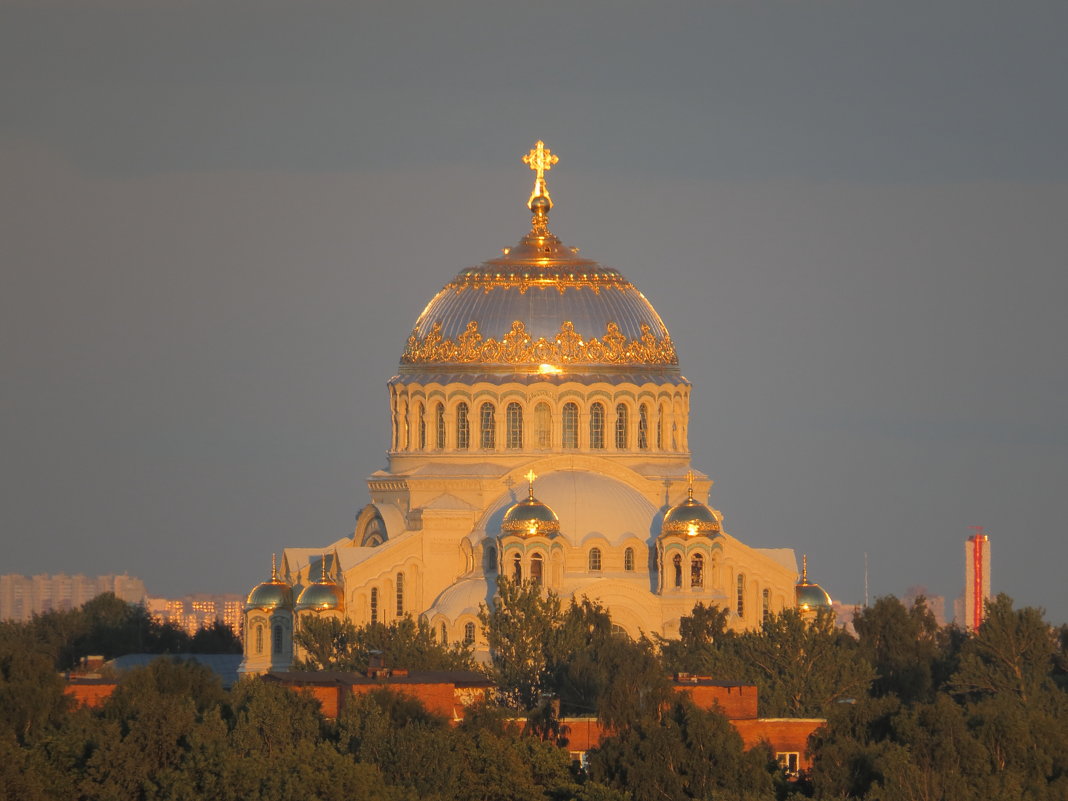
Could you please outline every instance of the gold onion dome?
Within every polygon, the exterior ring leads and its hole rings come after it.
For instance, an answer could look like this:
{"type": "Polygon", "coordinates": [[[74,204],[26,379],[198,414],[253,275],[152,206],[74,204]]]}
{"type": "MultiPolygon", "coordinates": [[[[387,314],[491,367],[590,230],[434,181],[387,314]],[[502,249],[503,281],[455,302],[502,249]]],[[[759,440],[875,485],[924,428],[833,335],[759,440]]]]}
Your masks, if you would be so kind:
{"type": "Polygon", "coordinates": [[[343,603],[343,595],[339,586],[326,575],[326,560],[324,555],[322,562],[322,575],[318,581],[308,585],[302,590],[297,600],[296,607],[299,611],[309,610],[320,611],[337,610],[341,608],[343,603]]]}
{"type": "Polygon", "coordinates": [[[401,372],[422,372],[426,365],[446,365],[485,372],[528,372],[549,374],[565,371],[571,365],[610,371],[616,369],[678,373],[678,361],[673,342],[661,318],[643,294],[616,270],[577,255],[579,249],[566,247],[548,228],[548,215],[553,205],[543,175],[560,160],[539,141],[523,160],[538,175],[527,207],[533,214],[531,230],[515,247],[503,249],[503,255],[462,271],[431,300],[417,320],[401,360],[401,372]]]}
{"type": "Polygon", "coordinates": [[[246,598],[245,609],[260,609],[293,608],[293,598],[291,586],[278,578],[275,556],[272,554],[272,572],[271,579],[256,585],[246,598]]]}
{"type": "Polygon", "coordinates": [[[807,555],[803,555],[803,570],[801,578],[795,587],[796,604],[799,609],[806,611],[832,607],[832,602],[830,596],[819,584],[809,582],[807,575],[807,555]]]}
{"type": "Polygon", "coordinates": [[[693,472],[689,471],[687,475],[688,483],[688,497],[682,502],[670,508],[665,515],[661,530],[661,536],[676,535],[695,536],[699,535],[712,536],[720,533],[720,523],[713,510],[693,497],[693,472]]]}
{"type": "Polygon", "coordinates": [[[528,481],[528,498],[513,505],[506,511],[501,524],[502,534],[516,534],[522,536],[535,536],[552,534],[558,532],[560,528],[559,519],[550,507],[535,498],[533,486],[536,475],[531,471],[526,474],[528,481]]]}

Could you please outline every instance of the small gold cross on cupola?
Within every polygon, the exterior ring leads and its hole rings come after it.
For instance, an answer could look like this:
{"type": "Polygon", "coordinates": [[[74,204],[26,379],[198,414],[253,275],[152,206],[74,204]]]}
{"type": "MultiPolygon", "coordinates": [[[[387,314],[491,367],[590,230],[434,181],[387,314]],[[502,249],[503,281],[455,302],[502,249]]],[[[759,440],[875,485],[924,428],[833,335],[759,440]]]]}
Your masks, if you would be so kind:
{"type": "Polygon", "coordinates": [[[554,154],[539,140],[526,156],[522,156],[522,161],[536,172],[535,184],[528,202],[528,208],[534,215],[533,224],[535,233],[542,236],[547,235],[547,215],[553,204],[546,185],[544,174],[560,161],[558,156],[554,154]]]}

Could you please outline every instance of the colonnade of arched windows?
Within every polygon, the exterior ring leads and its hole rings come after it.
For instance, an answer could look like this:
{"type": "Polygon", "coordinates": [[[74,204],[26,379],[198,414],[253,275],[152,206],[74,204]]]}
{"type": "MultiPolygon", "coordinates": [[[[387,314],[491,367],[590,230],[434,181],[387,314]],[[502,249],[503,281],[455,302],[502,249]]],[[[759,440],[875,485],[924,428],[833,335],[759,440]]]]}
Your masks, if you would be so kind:
{"type": "Polygon", "coordinates": [[[405,393],[396,392],[394,396],[393,452],[404,452],[525,450],[529,451],[580,450],[628,452],[643,451],[679,452],[686,449],[688,393],[678,392],[659,398],[620,400],[610,404],[598,399],[585,402],[565,398],[562,402],[510,400],[475,400],[424,400],[421,395],[409,399],[405,393]]]}

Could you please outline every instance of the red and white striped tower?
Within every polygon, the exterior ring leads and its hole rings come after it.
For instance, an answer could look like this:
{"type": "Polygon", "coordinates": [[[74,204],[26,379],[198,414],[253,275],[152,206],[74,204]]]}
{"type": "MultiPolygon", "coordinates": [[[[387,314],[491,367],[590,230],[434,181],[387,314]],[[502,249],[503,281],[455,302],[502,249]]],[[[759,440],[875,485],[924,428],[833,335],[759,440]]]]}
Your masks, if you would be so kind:
{"type": "Polygon", "coordinates": [[[983,526],[970,526],[975,533],[965,541],[965,570],[964,615],[966,630],[974,632],[978,629],[984,618],[985,612],[985,603],[990,597],[990,548],[989,537],[983,533],[983,526]]]}

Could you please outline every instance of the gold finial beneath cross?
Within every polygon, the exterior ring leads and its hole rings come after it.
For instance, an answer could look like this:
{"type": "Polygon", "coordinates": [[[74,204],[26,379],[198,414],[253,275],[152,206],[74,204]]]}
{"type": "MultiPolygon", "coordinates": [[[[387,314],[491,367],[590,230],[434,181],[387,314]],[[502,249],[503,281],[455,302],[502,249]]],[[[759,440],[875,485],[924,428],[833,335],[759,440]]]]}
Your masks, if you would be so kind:
{"type": "Polygon", "coordinates": [[[278,580],[276,554],[272,552],[272,581],[277,582],[278,580]]]}
{"type": "Polygon", "coordinates": [[[692,469],[687,472],[686,476],[688,484],[688,496],[691,500],[693,497],[693,491],[694,473],[692,469]]]}
{"type": "Polygon", "coordinates": [[[807,583],[807,554],[803,554],[803,567],[801,583],[807,583]]]}
{"type": "Polygon", "coordinates": [[[532,469],[527,472],[525,476],[528,481],[528,485],[529,499],[534,500],[534,482],[537,476],[532,469]]]}

